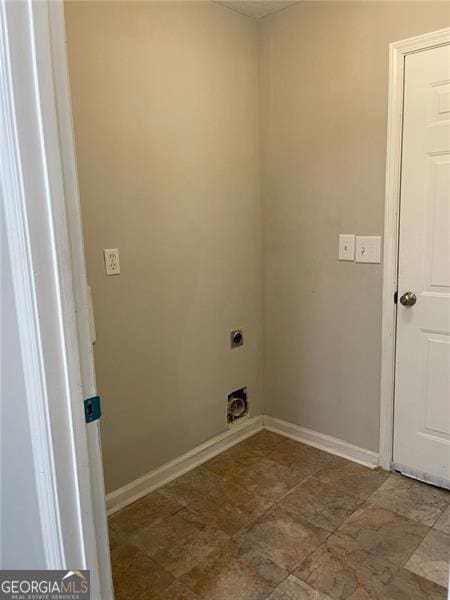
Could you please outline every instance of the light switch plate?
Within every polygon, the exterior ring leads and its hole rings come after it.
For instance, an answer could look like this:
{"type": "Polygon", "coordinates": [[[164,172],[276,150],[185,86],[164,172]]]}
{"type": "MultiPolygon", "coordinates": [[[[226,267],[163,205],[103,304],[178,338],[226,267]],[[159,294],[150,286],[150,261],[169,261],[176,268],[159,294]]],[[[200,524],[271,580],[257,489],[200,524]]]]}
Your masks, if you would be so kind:
{"type": "Polygon", "coordinates": [[[119,251],[116,247],[116,249],[104,249],[105,271],[107,275],[116,275],[120,274],[120,264],[119,251]]]}
{"type": "Polygon", "coordinates": [[[359,263],[381,263],[381,236],[356,236],[356,248],[355,261],[359,263]]]}
{"type": "Polygon", "coordinates": [[[344,261],[353,261],[355,256],[355,236],[352,234],[339,234],[339,260],[344,261]]]}

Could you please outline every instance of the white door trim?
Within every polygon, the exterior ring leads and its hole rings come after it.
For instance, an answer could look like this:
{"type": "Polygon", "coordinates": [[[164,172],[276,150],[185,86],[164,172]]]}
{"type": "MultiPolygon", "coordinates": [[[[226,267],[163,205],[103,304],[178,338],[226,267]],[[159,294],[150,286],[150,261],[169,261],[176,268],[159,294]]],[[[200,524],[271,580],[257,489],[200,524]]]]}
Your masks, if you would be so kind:
{"type": "Polygon", "coordinates": [[[103,494],[100,452],[97,424],[85,424],[83,401],[85,394],[96,390],[87,312],[87,294],[66,61],[64,20],[62,2],[26,0],[20,3],[0,1],[0,123],[3,134],[0,145],[0,194],[11,262],[14,294],[18,313],[19,339],[23,362],[27,411],[29,417],[41,529],[45,552],[45,563],[48,569],[91,569],[91,598],[112,600],[113,596],[106,530],[106,512],[104,495],[100,505],[97,501],[103,494]]]}
{"type": "Polygon", "coordinates": [[[396,337],[396,306],[393,301],[397,286],[399,229],[400,215],[400,192],[403,122],[404,70],[405,57],[411,53],[425,50],[450,43],[450,27],[390,44],[389,57],[389,86],[385,201],[384,252],[382,315],[381,391],[380,406],[380,440],[379,444],[380,466],[386,469],[391,470],[393,451],[395,355],[396,337]]]}
{"type": "Polygon", "coordinates": [[[16,106],[17,96],[13,87],[13,71],[18,65],[14,60],[14,48],[11,48],[10,38],[18,33],[11,21],[15,17],[7,12],[8,7],[4,2],[0,7],[0,127],[3,139],[0,145],[0,166],[2,207],[11,267],[16,310],[20,316],[18,320],[19,341],[24,369],[24,381],[38,500],[46,563],[62,570],[65,559],[65,551],[60,523],[58,496],[54,485],[53,454],[50,431],[48,387],[45,376],[45,367],[41,344],[42,329],[46,326],[39,324],[39,306],[33,269],[33,260],[30,238],[30,227],[20,153],[16,106]]]}
{"type": "MultiPolygon", "coordinates": [[[[66,38],[63,1],[48,1],[49,23],[56,107],[63,178],[73,278],[74,282],[73,289],[77,317],[76,321],[80,354],[81,378],[84,398],[95,396],[97,392],[92,335],[90,319],[90,292],[87,281],[77,167],[66,44],[66,38]]],[[[88,450],[91,497],[93,511],[94,529],[91,533],[90,543],[97,553],[101,594],[102,599],[113,599],[113,593],[105,493],[99,422],[93,422],[86,427],[86,434],[88,450]]]]}

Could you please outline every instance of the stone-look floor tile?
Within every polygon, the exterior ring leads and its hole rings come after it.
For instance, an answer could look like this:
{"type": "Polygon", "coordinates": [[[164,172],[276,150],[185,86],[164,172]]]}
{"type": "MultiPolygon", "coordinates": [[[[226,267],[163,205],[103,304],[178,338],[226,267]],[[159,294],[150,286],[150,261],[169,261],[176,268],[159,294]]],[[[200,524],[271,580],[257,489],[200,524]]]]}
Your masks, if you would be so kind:
{"type": "Polygon", "coordinates": [[[159,492],[164,496],[175,501],[182,506],[186,506],[191,502],[199,499],[203,497],[224,481],[221,477],[205,469],[196,468],[160,488],[159,492]]]}
{"type": "MultiPolygon", "coordinates": [[[[173,582],[167,589],[153,593],[151,597],[147,600],[198,600],[198,596],[190,590],[185,585],[178,581],[173,582]]],[[[128,600],[139,600],[132,598],[134,599],[129,598],[128,600]]]]}
{"type": "Polygon", "coordinates": [[[245,448],[240,448],[240,444],[239,444],[229,449],[201,465],[198,469],[202,470],[206,470],[215,474],[224,479],[228,478],[245,469],[255,464],[261,460],[261,456],[254,452],[245,448]]]}
{"type": "Polygon", "coordinates": [[[248,468],[234,476],[231,480],[234,484],[246,490],[251,493],[262,497],[272,502],[278,501],[282,498],[309,475],[311,469],[298,465],[292,465],[289,467],[275,462],[267,458],[263,458],[256,465],[248,468]]]}
{"type": "Polygon", "coordinates": [[[141,549],[165,569],[177,578],[190,569],[221,545],[229,540],[229,536],[220,530],[204,525],[185,509],[160,523],[144,529],[132,536],[131,540],[133,544],[141,549]]]}
{"type": "Polygon", "coordinates": [[[268,598],[268,600],[332,600],[328,595],[314,589],[308,584],[291,575],[281,583],[268,598]]]}
{"type": "Polygon", "coordinates": [[[374,505],[365,505],[351,515],[339,528],[336,533],[340,537],[354,542],[366,550],[399,565],[408,560],[428,533],[429,527],[408,519],[398,514],[374,505]]]}
{"type": "Polygon", "coordinates": [[[378,600],[447,600],[447,591],[444,587],[440,586],[435,583],[412,572],[401,568],[391,583],[383,588],[378,600]]]}
{"type": "Polygon", "coordinates": [[[129,600],[132,598],[152,598],[160,595],[163,597],[170,585],[174,582],[174,578],[159,565],[138,548],[134,546],[125,544],[118,549],[111,552],[111,558],[115,599],[118,600],[129,600]]]}
{"type": "Polygon", "coordinates": [[[297,441],[287,438],[276,446],[274,450],[267,455],[268,458],[278,463],[288,466],[295,464],[303,466],[305,468],[309,468],[309,473],[312,474],[325,467],[333,465],[346,464],[346,460],[297,441]]]}
{"type": "Polygon", "coordinates": [[[172,499],[168,499],[158,491],[151,493],[112,516],[109,520],[109,528],[117,533],[130,534],[137,530],[152,524],[157,523],[175,513],[184,507],[172,499]]]}
{"type": "Polygon", "coordinates": [[[433,527],[448,534],[450,534],[450,506],[447,508],[439,519],[433,527]]]}
{"type": "Polygon", "coordinates": [[[277,505],[265,513],[247,528],[234,538],[236,542],[244,547],[251,548],[280,566],[290,571],[302,563],[305,558],[328,536],[327,532],[296,516],[277,505]]]}
{"type": "Polygon", "coordinates": [[[207,525],[220,529],[230,535],[233,535],[248,525],[272,506],[272,503],[261,496],[257,496],[234,484],[230,480],[218,486],[207,496],[201,500],[195,501],[188,505],[187,510],[197,517],[200,521],[207,525]]]}
{"type": "Polygon", "coordinates": [[[448,587],[449,573],[450,551],[450,535],[440,531],[431,529],[416,551],[405,565],[407,569],[436,583],[444,587],[448,587]]]}
{"type": "Polygon", "coordinates": [[[355,544],[340,538],[333,534],[307,558],[294,574],[315,588],[330,595],[334,600],[363,600],[380,597],[380,592],[393,578],[399,566],[364,550],[355,544]]]}
{"type": "Polygon", "coordinates": [[[112,516],[109,521],[113,576],[117,600],[148,598],[156,600],[261,600],[271,595],[270,600],[370,600],[441,600],[445,599],[450,553],[450,493],[406,478],[363,467],[306,445],[265,432],[261,432],[112,516]],[[297,566],[295,576],[288,573],[297,566]]]}
{"type": "Polygon", "coordinates": [[[203,600],[263,600],[287,577],[288,572],[252,550],[240,547],[234,542],[230,542],[214,553],[184,575],[180,580],[203,600]]]}
{"type": "Polygon", "coordinates": [[[353,462],[346,461],[342,464],[332,465],[326,467],[318,472],[315,477],[326,483],[339,487],[352,494],[359,497],[363,500],[375,492],[380,485],[386,480],[389,475],[386,471],[379,469],[372,469],[353,462]]]}
{"type": "Polygon", "coordinates": [[[400,475],[391,474],[388,478],[368,500],[371,502],[429,526],[433,526],[438,519],[447,507],[450,500],[450,492],[445,491],[400,475]]]}
{"type": "Polygon", "coordinates": [[[284,437],[267,430],[263,430],[239,443],[236,447],[237,448],[249,450],[261,456],[265,456],[275,449],[278,445],[286,439],[284,437]]]}
{"type": "Polygon", "coordinates": [[[112,552],[120,549],[120,547],[128,543],[129,538],[129,534],[125,532],[121,531],[120,527],[113,528],[109,527],[109,543],[110,551],[112,552]]]}
{"type": "Polygon", "coordinates": [[[312,523],[332,533],[361,503],[361,500],[357,497],[350,494],[339,488],[332,486],[311,476],[293,490],[281,501],[280,506],[292,512],[292,513],[303,517],[312,523]]]}

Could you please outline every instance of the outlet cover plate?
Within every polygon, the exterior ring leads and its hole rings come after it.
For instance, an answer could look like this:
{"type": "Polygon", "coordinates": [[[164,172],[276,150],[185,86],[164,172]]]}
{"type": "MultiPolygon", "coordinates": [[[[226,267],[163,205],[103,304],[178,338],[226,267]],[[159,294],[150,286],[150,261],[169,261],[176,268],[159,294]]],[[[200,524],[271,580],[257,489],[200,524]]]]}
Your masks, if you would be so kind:
{"type": "Polygon", "coordinates": [[[120,262],[119,251],[116,247],[116,249],[104,249],[104,253],[105,269],[106,275],[110,276],[111,275],[116,275],[120,274],[120,262]]]}

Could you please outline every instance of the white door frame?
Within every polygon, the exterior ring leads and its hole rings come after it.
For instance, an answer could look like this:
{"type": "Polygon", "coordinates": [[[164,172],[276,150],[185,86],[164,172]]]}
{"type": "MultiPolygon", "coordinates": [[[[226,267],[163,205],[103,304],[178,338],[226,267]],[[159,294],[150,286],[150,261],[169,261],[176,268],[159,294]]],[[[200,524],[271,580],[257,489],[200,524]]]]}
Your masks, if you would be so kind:
{"type": "Polygon", "coordinates": [[[403,124],[404,68],[406,55],[450,43],[450,27],[390,44],[388,118],[385,203],[384,252],[382,315],[382,334],[380,424],[379,459],[380,466],[388,470],[392,468],[393,455],[395,372],[396,322],[397,307],[394,303],[394,295],[397,291],[400,208],[401,169],[403,124]]]}
{"type": "Polygon", "coordinates": [[[113,600],[113,594],[109,552],[101,454],[98,423],[85,424],[83,399],[95,393],[95,375],[89,327],[87,289],[66,56],[63,2],[25,0],[19,3],[0,0],[0,169],[0,193],[11,265],[25,383],[25,399],[29,420],[45,562],[48,569],[89,569],[91,573],[91,600],[113,600]]]}

